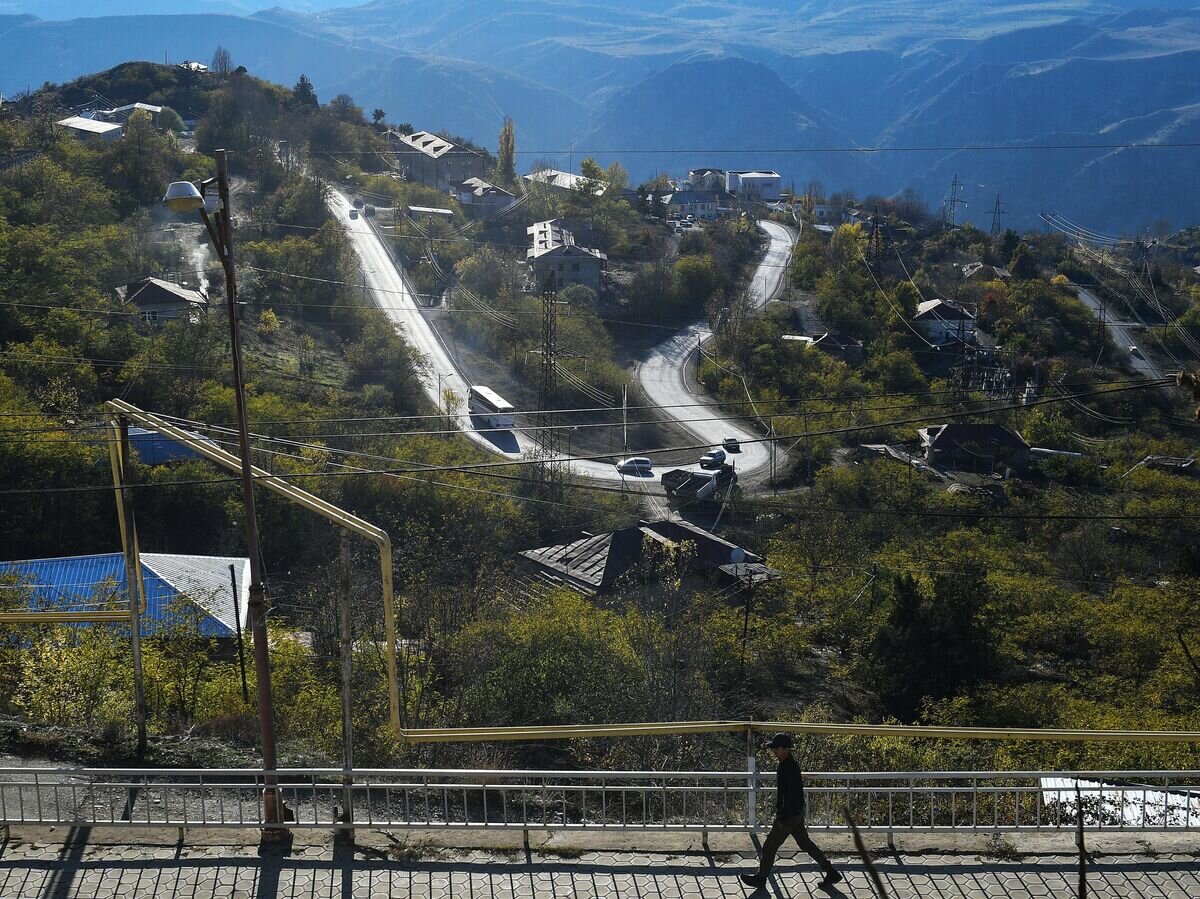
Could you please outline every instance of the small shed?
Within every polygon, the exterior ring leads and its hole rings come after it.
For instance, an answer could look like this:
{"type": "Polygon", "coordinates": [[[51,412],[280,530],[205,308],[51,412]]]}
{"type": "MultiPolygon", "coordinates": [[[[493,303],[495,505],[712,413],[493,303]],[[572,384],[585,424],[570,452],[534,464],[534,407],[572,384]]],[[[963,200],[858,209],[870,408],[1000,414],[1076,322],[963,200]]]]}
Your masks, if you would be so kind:
{"type": "Polygon", "coordinates": [[[653,563],[665,553],[675,553],[685,544],[690,544],[691,553],[676,560],[682,576],[718,576],[725,584],[746,586],[775,578],[777,574],[765,564],[764,558],[741,548],[708,531],[682,520],[641,521],[638,525],[603,534],[587,535],[568,543],[533,549],[518,553],[524,564],[536,573],[589,594],[610,592],[626,577],[657,577],[662,571],[653,563]]]}
{"type": "Polygon", "coordinates": [[[123,125],[118,123],[102,121],[79,116],[72,116],[57,122],[58,126],[68,133],[79,139],[95,143],[111,143],[121,138],[123,131],[123,125]]]}
{"type": "MultiPolygon", "coordinates": [[[[176,600],[181,598],[201,610],[199,633],[205,636],[224,638],[236,636],[239,621],[243,631],[248,623],[249,581],[249,558],[142,553],[140,559],[146,594],[146,611],[142,619],[142,632],[151,636],[168,627],[176,600]]],[[[0,562],[0,593],[25,592],[31,611],[95,611],[114,604],[119,608],[129,608],[124,556],[121,552],[90,555],[0,562]]]]}
{"type": "Polygon", "coordinates": [[[1003,426],[989,423],[970,423],[956,422],[918,430],[926,463],[949,469],[992,473],[1001,465],[1021,472],[1029,466],[1030,447],[1019,434],[1003,426]]]}
{"type": "Polygon", "coordinates": [[[121,300],[137,306],[142,322],[149,324],[157,324],[163,321],[178,318],[189,318],[205,310],[208,304],[205,295],[197,291],[154,277],[148,277],[116,289],[121,300]]]}

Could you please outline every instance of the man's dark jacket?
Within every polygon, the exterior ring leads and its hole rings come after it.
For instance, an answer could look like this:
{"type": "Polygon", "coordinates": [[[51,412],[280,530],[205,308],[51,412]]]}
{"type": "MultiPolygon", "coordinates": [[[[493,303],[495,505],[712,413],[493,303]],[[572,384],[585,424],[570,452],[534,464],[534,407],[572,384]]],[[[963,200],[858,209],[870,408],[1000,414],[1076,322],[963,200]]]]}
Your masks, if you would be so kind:
{"type": "Polygon", "coordinates": [[[777,817],[784,819],[805,815],[805,800],[801,770],[793,755],[789,754],[784,760],[780,761],[777,771],[777,817]]]}

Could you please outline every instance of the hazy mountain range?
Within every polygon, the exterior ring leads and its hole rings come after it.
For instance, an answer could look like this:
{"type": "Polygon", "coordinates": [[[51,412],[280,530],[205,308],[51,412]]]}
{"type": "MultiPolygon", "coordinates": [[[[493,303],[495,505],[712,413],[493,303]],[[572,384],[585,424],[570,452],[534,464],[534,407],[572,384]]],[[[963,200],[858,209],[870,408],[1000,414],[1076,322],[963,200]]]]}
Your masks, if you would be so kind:
{"type": "Polygon", "coordinates": [[[763,0],[694,2],[675,0],[381,0],[337,9],[327,0],[293,0],[259,12],[259,0],[0,0],[0,89],[9,94],[48,81],[62,81],[130,59],[208,59],[219,42],[256,75],[290,85],[304,71],[324,100],[345,90],[366,108],[383,107],[391,120],[464,134],[492,147],[504,114],[516,120],[521,164],[548,157],[576,167],[582,155],[621,159],[636,179],[703,166],[776,168],[799,187],[815,177],[828,188],[892,194],[912,184],[936,207],[958,173],[968,205],[959,217],[986,223],[997,192],[1009,208],[1008,224],[1035,224],[1040,209],[1056,209],[1097,229],[1134,230],[1164,218],[1179,226],[1200,221],[1200,150],[1161,145],[1200,143],[1200,11],[1184,3],[1148,10],[1127,2],[980,0],[967,2],[888,0],[862,5],[819,0],[772,7],[763,0]],[[87,18],[65,18],[86,8],[87,18]]]}

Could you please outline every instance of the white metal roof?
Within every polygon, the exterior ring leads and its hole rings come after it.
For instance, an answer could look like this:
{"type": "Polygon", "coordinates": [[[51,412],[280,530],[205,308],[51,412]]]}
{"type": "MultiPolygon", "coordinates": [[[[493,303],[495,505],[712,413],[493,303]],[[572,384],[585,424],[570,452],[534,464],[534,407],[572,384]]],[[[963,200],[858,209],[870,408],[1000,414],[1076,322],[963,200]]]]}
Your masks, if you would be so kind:
{"type": "Polygon", "coordinates": [[[107,112],[111,115],[126,112],[130,112],[138,110],[143,110],[155,114],[162,113],[163,107],[140,102],[136,102],[113,108],[107,112]]]}
{"type": "Polygon", "coordinates": [[[229,566],[233,565],[238,594],[237,616],[244,631],[247,626],[250,574],[248,558],[148,553],[141,553],[139,557],[143,565],[161,577],[193,601],[232,632],[236,630],[229,566]]]}
{"type": "Polygon", "coordinates": [[[103,135],[122,130],[122,125],[85,118],[81,116],[73,116],[56,122],[60,126],[92,134],[103,135]]]}
{"type": "Polygon", "coordinates": [[[1188,788],[1166,789],[1140,784],[1130,784],[1059,777],[1041,777],[1040,782],[1044,806],[1059,812],[1066,823],[1074,822],[1078,813],[1076,790],[1078,786],[1084,824],[1139,828],[1170,827],[1188,827],[1200,822],[1200,795],[1188,788]]]}

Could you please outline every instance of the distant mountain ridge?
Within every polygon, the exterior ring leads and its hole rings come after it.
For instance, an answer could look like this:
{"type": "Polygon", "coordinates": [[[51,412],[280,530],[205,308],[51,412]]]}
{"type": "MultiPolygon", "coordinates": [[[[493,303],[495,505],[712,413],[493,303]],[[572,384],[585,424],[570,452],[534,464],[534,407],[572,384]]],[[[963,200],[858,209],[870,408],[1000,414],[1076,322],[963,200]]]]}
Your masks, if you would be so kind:
{"type": "MultiPolygon", "coordinates": [[[[242,15],[104,17],[55,22],[0,16],[0,90],[7,94],[47,81],[62,81],[130,59],[208,59],[218,42],[256,75],[288,85],[307,73],[324,101],[345,90],[367,109],[382,107],[392,120],[452,131],[492,146],[505,115],[515,118],[520,166],[540,154],[567,167],[589,150],[603,151],[603,162],[619,157],[636,179],[703,166],[774,167],[799,187],[816,177],[828,188],[892,194],[912,184],[936,207],[956,173],[967,187],[965,218],[983,222],[996,193],[1003,194],[1013,224],[1034,225],[1041,208],[1072,210],[1102,229],[1138,228],[1166,216],[1180,225],[1200,220],[1195,151],[1108,149],[1033,152],[1018,146],[1184,143],[1195,138],[1200,95],[1200,13],[1181,0],[1146,9],[1128,1],[1057,0],[1032,7],[1009,0],[918,4],[910,0],[882,0],[868,9],[812,0],[785,16],[761,0],[684,5],[672,0],[502,0],[382,0],[306,14],[291,6],[242,15]],[[887,147],[944,148],[899,154],[887,147]],[[997,146],[989,152],[955,149],[975,145],[997,146]]],[[[0,0],[1,12],[17,0],[0,0]]]]}
{"type": "Polygon", "coordinates": [[[713,167],[727,169],[776,168],[782,172],[804,170],[807,177],[838,185],[852,170],[837,153],[801,154],[794,151],[801,147],[831,148],[853,146],[853,141],[766,66],[738,58],[728,57],[677,63],[610,97],[596,114],[591,129],[578,142],[580,154],[594,155],[603,164],[618,158],[639,180],[658,170],[685,174],[690,168],[713,167]]]}

